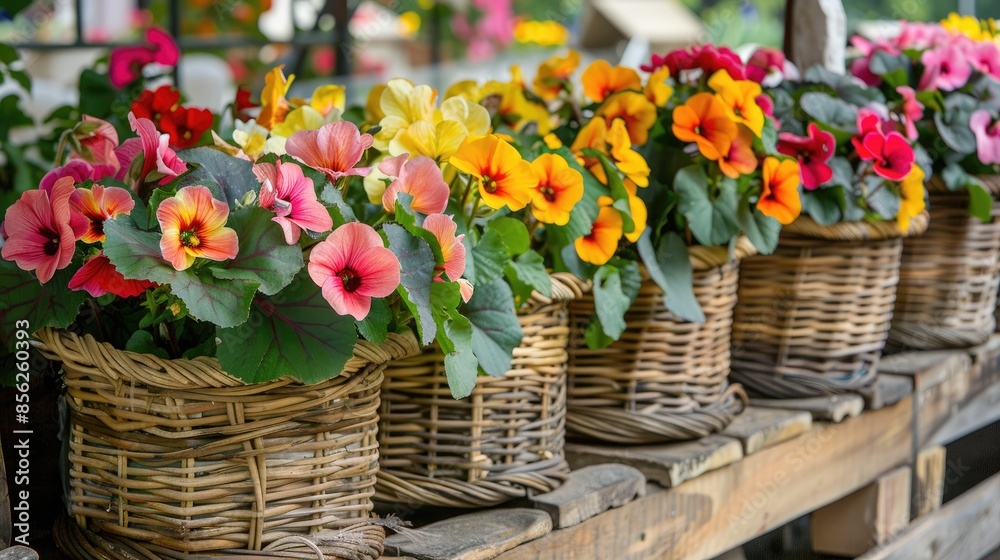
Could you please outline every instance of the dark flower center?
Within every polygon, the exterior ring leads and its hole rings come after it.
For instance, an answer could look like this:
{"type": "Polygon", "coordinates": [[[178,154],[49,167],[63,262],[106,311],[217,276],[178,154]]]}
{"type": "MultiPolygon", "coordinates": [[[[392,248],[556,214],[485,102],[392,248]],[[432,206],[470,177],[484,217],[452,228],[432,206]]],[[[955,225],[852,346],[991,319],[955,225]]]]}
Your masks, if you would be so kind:
{"type": "Polygon", "coordinates": [[[57,254],[60,244],[60,239],[59,234],[54,231],[45,229],[39,232],[48,239],[44,244],[43,251],[45,255],[50,257],[57,254]]]}
{"type": "Polygon", "coordinates": [[[483,176],[482,181],[483,188],[487,192],[491,194],[497,192],[498,186],[496,180],[488,176],[483,176]]]}
{"type": "Polygon", "coordinates": [[[557,195],[554,189],[551,186],[547,185],[540,188],[539,191],[548,202],[555,202],[557,195]]]}
{"type": "Polygon", "coordinates": [[[180,233],[180,241],[183,246],[192,248],[199,247],[201,244],[200,240],[195,231],[185,231],[180,233]]]}
{"type": "Polygon", "coordinates": [[[339,274],[346,292],[351,293],[357,290],[361,284],[361,277],[353,270],[349,268],[345,268],[339,274]]]}

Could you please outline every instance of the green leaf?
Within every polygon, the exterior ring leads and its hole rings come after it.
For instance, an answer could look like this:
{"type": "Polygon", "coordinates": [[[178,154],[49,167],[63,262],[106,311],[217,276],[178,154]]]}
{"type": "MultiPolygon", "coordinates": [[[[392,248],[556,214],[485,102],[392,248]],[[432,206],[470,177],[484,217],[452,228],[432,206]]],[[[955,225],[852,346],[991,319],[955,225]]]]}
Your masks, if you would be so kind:
{"type": "Polygon", "coordinates": [[[237,232],[239,240],[239,251],[235,258],[210,268],[213,275],[221,279],[237,279],[260,284],[260,291],[267,295],[274,295],[287,286],[304,266],[301,248],[297,245],[287,245],[282,228],[272,221],[273,213],[265,209],[255,206],[242,208],[231,213],[227,225],[237,232]]]}
{"type": "Polygon", "coordinates": [[[846,200],[844,187],[839,185],[821,188],[811,191],[806,191],[802,193],[803,212],[808,215],[820,225],[827,226],[840,222],[843,217],[846,200]]]}
{"type": "Polygon", "coordinates": [[[373,298],[371,302],[371,307],[368,315],[361,321],[356,321],[356,325],[361,335],[367,340],[373,343],[379,344],[386,340],[388,333],[388,324],[392,321],[393,317],[392,312],[387,302],[381,298],[373,298]]]}
{"type": "Polygon", "coordinates": [[[596,315],[600,320],[605,333],[612,338],[618,339],[627,327],[624,316],[631,304],[630,298],[624,293],[621,275],[616,267],[609,265],[603,265],[598,270],[594,277],[593,289],[596,315]]]}
{"type": "Polygon", "coordinates": [[[34,0],[6,0],[3,9],[9,16],[13,17],[28,7],[34,0]]]}
{"type": "Polygon", "coordinates": [[[112,109],[118,100],[118,91],[111,84],[107,76],[96,72],[90,69],[84,69],[80,75],[79,84],[80,95],[79,100],[80,113],[103,118],[112,115],[112,109]]]}
{"type": "Polygon", "coordinates": [[[126,279],[143,279],[170,286],[172,292],[183,301],[193,318],[222,327],[231,327],[242,324],[247,320],[251,302],[258,287],[258,283],[239,280],[222,280],[215,278],[209,270],[195,266],[183,271],[176,271],[171,264],[162,259],[159,245],[160,235],[136,229],[130,219],[120,217],[105,222],[106,239],[104,243],[104,253],[126,279]]]}
{"type": "Polygon", "coordinates": [[[136,330],[130,337],[126,343],[125,348],[128,351],[143,354],[151,354],[164,359],[169,359],[168,353],[163,349],[157,346],[153,338],[152,334],[144,330],[136,330]]]}
{"type": "Polygon", "coordinates": [[[772,254],[777,247],[781,225],[775,218],[764,215],[749,203],[741,203],[738,207],[736,218],[737,222],[755,248],[762,254],[772,254]]]}
{"type": "Polygon", "coordinates": [[[942,171],[940,175],[946,186],[949,190],[956,191],[965,189],[973,180],[971,176],[962,168],[960,164],[953,163],[946,166],[942,171]]]}
{"type": "Polygon", "coordinates": [[[523,301],[530,297],[532,290],[536,291],[546,297],[551,297],[551,278],[546,269],[543,257],[535,251],[531,249],[509,262],[505,271],[508,277],[516,278],[517,283],[523,285],[523,289],[515,290],[519,301],[523,301]]]}
{"type": "Polygon", "coordinates": [[[69,326],[76,318],[80,307],[87,297],[86,292],[68,290],[68,284],[77,267],[72,267],[57,271],[46,284],[40,284],[34,274],[20,269],[15,263],[0,259],[0,339],[7,350],[14,350],[16,341],[15,334],[23,326],[29,334],[47,326],[62,328],[69,326]],[[25,321],[27,325],[18,322],[25,321]]]}
{"type": "Polygon", "coordinates": [[[977,107],[975,99],[963,94],[955,93],[946,98],[943,111],[934,113],[934,121],[942,140],[949,148],[962,155],[973,153],[976,149],[976,138],[970,127],[971,114],[977,107]]]}
{"type": "Polygon", "coordinates": [[[688,166],[678,171],[675,177],[674,186],[680,197],[678,209],[687,218],[689,227],[700,244],[708,246],[726,245],[737,232],[737,226],[735,222],[736,210],[738,202],[736,190],[731,181],[721,181],[719,196],[713,202],[709,195],[708,177],[701,166],[688,166]]]}
{"type": "Polygon", "coordinates": [[[394,215],[395,221],[406,229],[410,234],[422,239],[429,245],[434,254],[436,263],[443,266],[444,260],[442,250],[436,236],[431,232],[422,227],[424,217],[411,209],[413,197],[411,194],[401,192],[397,194],[396,205],[396,211],[394,215]]]}
{"type": "Polygon", "coordinates": [[[320,193],[319,200],[328,206],[332,210],[334,221],[334,228],[346,222],[351,222],[358,221],[354,212],[350,205],[345,201],[341,192],[331,184],[328,181],[320,193]]]}
{"type": "Polygon", "coordinates": [[[206,181],[221,186],[223,199],[232,208],[236,207],[236,202],[241,200],[248,191],[259,191],[260,183],[252,170],[252,162],[233,157],[213,147],[204,146],[188,149],[178,153],[178,157],[189,164],[195,164],[195,168],[184,175],[180,180],[178,187],[193,185],[207,185],[206,181]]]}
{"type": "Polygon", "coordinates": [[[475,245],[472,252],[475,272],[475,282],[487,284],[492,282],[501,277],[511,257],[509,250],[500,232],[494,229],[487,229],[480,240],[475,245]]]}
{"type": "Polygon", "coordinates": [[[893,90],[900,86],[907,85],[910,71],[910,62],[904,55],[893,55],[883,50],[875,50],[872,54],[870,61],[870,68],[872,72],[880,76],[893,90]]]}
{"type": "Polygon", "coordinates": [[[809,92],[802,95],[799,101],[800,106],[805,113],[814,119],[820,124],[828,126],[840,131],[855,131],[857,113],[855,108],[847,102],[822,92],[809,92]]]}
{"type": "Polygon", "coordinates": [[[869,193],[867,197],[867,201],[871,209],[880,215],[882,219],[889,220],[894,219],[899,212],[900,204],[900,200],[897,194],[887,185],[883,184],[882,186],[873,188],[869,184],[869,193]]]}
{"type": "Polygon", "coordinates": [[[224,371],[249,383],[258,383],[289,376],[310,385],[339,375],[352,354],[357,338],[354,318],[337,314],[323,297],[320,288],[304,275],[300,275],[295,281],[273,298],[260,298],[255,300],[250,318],[246,324],[231,328],[219,328],[216,336],[222,341],[217,350],[217,356],[224,371]]]}
{"type": "Polygon", "coordinates": [[[488,229],[497,231],[507,248],[510,255],[519,255],[524,253],[530,249],[530,237],[524,223],[519,219],[507,217],[500,217],[489,222],[488,229]]]}
{"type": "Polygon", "coordinates": [[[385,224],[382,229],[389,243],[388,247],[395,255],[401,264],[401,285],[400,292],[404,295],[404,299],[416,319],[419,333],[423,345],[429,344],[433,341],[436,330],[434,316],[431,310],[431,287],[433,283],[436,262],[433,252],[425,241],[412,235],[399,225],[393,224],[385,224]]]}
{"type": "Polygon", "coordinates": [[[463,309],[464,314],[470,321],[473,329],[472,346],[481,367],[488,375],[501,376],[510,370],[513,351],[521,342],[523,334],[513,306],[513,295],[507,284],[500,278],[491,283],[481,283],[476,286],[473,296],[463,309]]]}
{"type": "Polygon", "coordinates": [[[589,348],[595,350],[605,348],[615,342],[615,339],[606,334],[599,318],[595,316],[587,327],[584,334],[584,340],[589,348]]]}
{"type": "Polygon", "coordinates": [[[452,396],[457,399],[470,395],[475,386],[479,370],[478,362],[473,349],[473,329],[469,320],[459,313],[457,309],[461,301],[460,291],[457,284],[436,282],[432,287],[431,304],[437,325],[437,341],[444,356],[445,370],[452,396]]]}
{"type": "Polygon", "coordinates": [[[706,320],[704,314],[693,292],[693,272],[686,243],[676,232],[668,232],[662,237],[658,248],[654,248],[650,240],[650,236],[647,231],[639,239],[638,250],[651,278],[664,292],[665,304],[668,310],[682,319],[696,323],[702,323],[706,320]]]}
{"type": "Polygon", "coordinates": [[[17,50],[11,45],[4,43],[0,43],[0,63],[9,66],[19,58],[17,50]]]}
{"type": "Polygon", "coordinates": [[[993,199],[989,192],[977,181],[968,183],[967,187],[969,195],[969,214],[978,218],[985,224],[991,221],[991,214],[993,206],[993,199]]]}
{"type": "Polygon", "coordinates": [[[31,78],[26,72],[22,71],[18,71],[10,71],[10,74],[13,79],[18,82],[25,91],[30,92],[31,90],[31,78]]]}

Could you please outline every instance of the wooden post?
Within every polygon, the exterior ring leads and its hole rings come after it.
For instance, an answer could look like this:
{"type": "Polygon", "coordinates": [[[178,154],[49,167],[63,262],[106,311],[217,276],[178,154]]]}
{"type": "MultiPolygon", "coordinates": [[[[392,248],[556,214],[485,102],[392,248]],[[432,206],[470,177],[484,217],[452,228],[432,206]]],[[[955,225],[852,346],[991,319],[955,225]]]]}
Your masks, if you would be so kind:
{"type": "Polygon", "coordinates": [[[942,446],[934,446],[921,450],[918,454],[915,466],[915,473],[916,481],[912,507],[912,514],[913,520],[940,509],[942,504],[946,463],[946,449],[942,446]]]}
{"type": "Polygon", "coordinates": [[[842,0],[787,0],[784,45],[786,55],[803,72],[812,66],[819,64],[831,71],[841,74],[845,73],[846,65],[845,59],[847,38],[846,15],[842,0]]]}
{"type": "Polygon", "coordinates": [[[813,512],[811,525],[813,550],[822,553],[854,557],[858,556],[887,541],[908,526],[910,514],[911,468],[901,467],[882,476],[868,486],[838,501],[813,512]]]}

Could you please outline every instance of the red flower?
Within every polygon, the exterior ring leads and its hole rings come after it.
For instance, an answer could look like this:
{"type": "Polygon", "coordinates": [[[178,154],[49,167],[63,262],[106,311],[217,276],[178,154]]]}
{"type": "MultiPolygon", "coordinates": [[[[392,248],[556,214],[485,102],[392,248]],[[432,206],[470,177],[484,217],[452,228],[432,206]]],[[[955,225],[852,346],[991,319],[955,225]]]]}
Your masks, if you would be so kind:
{"type": "Polygon", "coordinates": [[[197,145],[203,134],[213,126],[214,117],[210,110],[206,109],[181,107],[176,109],[168,115],[164,115],[160,122],[160,128],[169,135],[171,145],[180,149],[190,148],[197,145]]]}
{"type": "Polygon", "coordinates": [[[681,70],[689,70],[700,69],[707,75],[713,75],[717,70],[725,69],[734,80],[746,80],[746,72],[744,64],[737,54],[725,46],[719,47],[710,44],[699,47],[695,46],[685,49],[680,49],[673,51],[662,57],[653,54],[650,64],[641,66],[641,69],[647,72],[652,72],[666,65],[670,70],[670,76],[680,76],[681,70]]]}
{"type": "Polygon", "coordinates": [[[145,118],[149,119],[155,123],[159,123],[162,116],[171,114],[178,106],[180,99],[180,92],[169,85],[164,85],[153,91],[144,89],[137,99],[131,104],[131,110],[137,118],[145,118]]]}
{"type": "Polygon", "coordinates": [[[883,178],[899,182],[909,174],[915,161],[915,157],[913,149],[903,136],[897,132],[891,132],[886,135],[873,132],[866,135],[863,140],[863,146],[873,157],[875,173],[883,178]]]}
{"type": "Polygon", "coordinates": [[[93,297],[100,297],[108,293],[124,298],[133,297],[143,294],[146,289],[156,287],[156,284],[147,280],[128,280],[119,272],[104,254],[100,253],[86,262],[73,276],[68,285],[70,289],[76,291],[85,290],[93,297]]]}
{"type": "Polygon", "coordinates": [[[780,153],[794,157],[798,160],[801,174],[802,186],[808,190],[813,190],[830,180],[832,176],[832,169],[827,163],[833,155],[835,147],[835,138],[830,132],[820,130],[816,123],[810,123],[807,132],[807,137],[802,137],[789,133],[780,133],[777,149],[780,153]]]}
{"type": "Polygon", "coordinates": [[[237,90],[233,108],[235,118],[242,121],[247,121],[252,118],[248,111],[250,109],[258,107],[259,105],[252,102],[250,98],[251,94],[250,90],[240,86],[237,90]]]}
{"type": "Polygon", "coordinates": [[[867,108],[863,108],[859,110],[857,118],[857,124],[858,134],[852,138],[852,143],[860,157],[865,161],[869,161],[875,158],[875,154],[872,153],[864,146],[863,141],[869,133],[876,133],[883,136],[882,119],[877,113],[867,108]]]}
{"type": "Polygon", "coordinates": [[[784,70],[786,60],[784,54],[780,49],[765,47],[760,47],[753,53],[746,66],[747,79],[753,80],[758,83],[762,83],[770,74],[775,73],[781,74],[784,70]]]}
{"type": "Polygon", "coordinates": [[[109,80],[116,88],[121,88],[141,77],[142,68],[148,64],[155,62],[162,65],[171,67],[177,64],[180,52],[176,44],[168,34],[158,28],[149,28],[146,32],[146,45],[117,47],[110,52],[109,59],[109,80]]]}

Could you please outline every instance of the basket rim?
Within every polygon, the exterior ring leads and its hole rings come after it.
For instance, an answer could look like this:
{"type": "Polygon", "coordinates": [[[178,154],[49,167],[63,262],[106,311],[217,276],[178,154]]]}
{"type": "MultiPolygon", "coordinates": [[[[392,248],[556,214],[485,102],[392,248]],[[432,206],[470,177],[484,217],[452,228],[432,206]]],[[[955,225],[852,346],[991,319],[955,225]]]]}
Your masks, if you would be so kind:
{"type": "Polygon", "coordinates": [[[782,233],[790,233],[806,237],[838,241],[879,240],[910,237],[920,235],[926,231],[930,220],[929,214],[926,210],[911,219],[909,227],[904,233],[895,220],[840,222],[827,226],[820,225],[808,215],[801,215],[792,223],[782,228],[782,233]]]}
{"type": "MultiPolygon", "coordinates": [[[[134,374],[125,364],[133,364],[144,369],[158,368],[160,377],[174,377],[176,382],[159,384],[143,378],[142,383],[167,389],[185,388],[192,389],[215,389],[239,387],[266,386],[277,384],[300,384],[306,387],[310,386],[290,376],[257,383],[248,383],[224,371],[216,357],[206,357],[166,359],[150,354],[138,353],[117,348],[109,343],[98,340],[89,334],[81,336],[68,330],[44,326],[33,334],[34,346],[47,356],[59,361],[68,361],[58,348],[64,346],[76,349],[89,348],[98,349],[102,354],[115,358],[115,374],[124,379],[136,381],[134,374]]],[[[421,349],[412,331],[404,334],[390,333],[384,343],[376,344],[360,338],[355,345],[352,355],[340,373],[316,384],[353,375],[348,370],[361,371],[368,365],[381,365],[391,360],[415,354],[421,349]]]]}
{"type": "MultiPolygon", "coordinates": [[[[1000,175],[990,174],[980,174],[976,176],[995,201],[1000,199],[1000,175]]],[[[959,195],[963,194],[966,190],[952,190],[947,187],[942,177],[938,174],[934,174],[926,183],[927,189],[930,192],[946,194],[954,194],[959,195]]]]}

